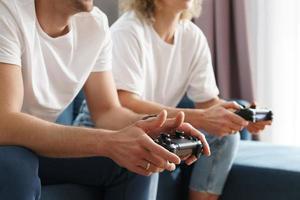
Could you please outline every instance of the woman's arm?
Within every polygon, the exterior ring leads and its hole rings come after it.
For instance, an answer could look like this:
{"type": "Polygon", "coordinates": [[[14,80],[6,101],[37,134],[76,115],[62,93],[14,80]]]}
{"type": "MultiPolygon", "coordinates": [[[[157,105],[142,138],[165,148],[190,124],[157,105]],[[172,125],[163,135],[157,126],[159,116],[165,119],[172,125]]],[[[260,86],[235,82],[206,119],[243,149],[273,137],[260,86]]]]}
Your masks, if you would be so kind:
{"type": "Polygon", "coordinates": [[[185,121],[188,122],[196,128],[204,130],[211,134],[221,136],[226,135],[234,131],[238,131],[244,127],[248,125],[248,123],[240,117],[234,114],[230,109],[238,109],[239,107],[236,103],[232,102],[225,102],[217,98],[207,102],[201,103],[196,103],[196,109],[185,109],[168,107],[154,102],[142,100],[139,96],[133,93],[119,89],[118,93],[121,104],[126,107],[138,113],[142,113],[153,114],[157,113],[164,109],[167,110],[169,117],[173,117],[177,112],[181,111],[185,113],[185,121]]]}

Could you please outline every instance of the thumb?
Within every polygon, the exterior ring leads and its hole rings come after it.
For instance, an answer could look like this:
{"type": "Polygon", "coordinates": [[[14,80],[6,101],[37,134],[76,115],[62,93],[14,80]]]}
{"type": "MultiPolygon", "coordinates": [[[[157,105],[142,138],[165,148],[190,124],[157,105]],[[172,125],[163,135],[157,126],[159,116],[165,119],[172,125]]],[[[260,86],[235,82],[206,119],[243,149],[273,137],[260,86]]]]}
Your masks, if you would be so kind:
{"type": "Polygon", "coordinates": [[[241,107],[238,103],[234,101],[229,101],[231,102],[226,102],[221,104],[221,106],[225,108],[226,109],[230,109],[237,110],[241,109],[241,107]]]}
{"type": "Polygon", "coordinates": [[[164,110],[162,110],[157,116],[149,118],[150,119],[143,120],[139,120],[135,125],[143,130],[147,133],[154,129],[159,128],[164,124],[167,118],[167,112],[164,110]]]}
{"type": "Polygon", "coordinates": [[[257,106],[258,105],[256,101],[253,101],[252,103],[251,101],[250,108],[255,109],[257,106]]]}

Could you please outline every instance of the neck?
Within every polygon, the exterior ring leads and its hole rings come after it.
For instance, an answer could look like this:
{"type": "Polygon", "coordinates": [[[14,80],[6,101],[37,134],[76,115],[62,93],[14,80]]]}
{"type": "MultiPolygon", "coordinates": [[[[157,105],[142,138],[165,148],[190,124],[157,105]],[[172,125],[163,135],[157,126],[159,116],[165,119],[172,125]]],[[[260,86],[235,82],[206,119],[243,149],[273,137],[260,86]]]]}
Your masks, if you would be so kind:
{"type": "Polygon", "coordinates": [[[176,27],[179,21],[180,15],[180,13],[173,13],[162,10],[159,10],[154,13],[155,20],[153,26],[155,30],[164,41],[168,43],[173,44],[174,42],[174,37],[176,29],[176,27]]]}
{"type": "Polygon", "coordinates": [[[57,2],[56,0],[49,0],[45,1],[41,0],[35,0],[35,8],[38,21],[41,27],[45,33],[52,37],[58,37],[63,35],[69,32],[69,28],[68,26],[70,17],[76,13],[71,12],[67,5],[62,2],[67,2],[65,1],[61,1],[57,2]]]}

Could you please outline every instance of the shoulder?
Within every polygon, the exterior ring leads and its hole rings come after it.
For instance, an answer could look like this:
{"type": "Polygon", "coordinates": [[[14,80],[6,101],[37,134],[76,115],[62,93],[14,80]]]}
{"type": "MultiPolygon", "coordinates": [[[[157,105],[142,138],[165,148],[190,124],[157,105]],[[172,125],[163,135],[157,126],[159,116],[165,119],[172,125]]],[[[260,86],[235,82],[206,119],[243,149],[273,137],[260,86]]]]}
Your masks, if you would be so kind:
{"type": "Polygon", "coordinates": [[[34,6],[33,2],[31,2],[28,0],[21,1],[13,0],[0,0],[0,13],[1,13],[0,17],[1,19],[12,20],[10,21],[15,20],[20,17],[28,10],[27,7],[31,7],[34,6]]]}
{"type": "Polygon", "coordinates": [[[98,31],[108,31],[109,28],[108,19],[105,13],[101,11],[98,7],[94,7],[92,11],[90,12],[84,12],[76,14],[73,19],[78,27],[79,27],[86,30],[91,30],[90,33],[93,33],[94,29],[98,29],[98,31]]]}
{"type": "Polygon", "coordinates": [[[28,0],[21,1],[11,0],[0,0],[0,29],[2,34],[6,33],[10,31],[13,33],[11,34],[17,34],[21,33],[21,29],[24,29],[22,21],[29,22],[33,22],[32,18],[32,14],[29,14],[30,10],[30,8],[34,5],[28,0]]]}
{"type": "Polygon", "coordinates": [[[139,38],[144,36],[146,28],[150,25],[148,24],[142,20],[137,17],[134,12],[126,12],[112,25],[110,29],[113,37],[115,36],[113,35],[121,35],[134,37],[139,38]]]}
{"type": "Polygon", "coordinates": [[[191,40],[201,42],[206,42],[206,37],[202,31],[199,27],[189,20],[184,20],[180,22],[180,28],[183,34],[184,38],[189,38],[191,40]]]}

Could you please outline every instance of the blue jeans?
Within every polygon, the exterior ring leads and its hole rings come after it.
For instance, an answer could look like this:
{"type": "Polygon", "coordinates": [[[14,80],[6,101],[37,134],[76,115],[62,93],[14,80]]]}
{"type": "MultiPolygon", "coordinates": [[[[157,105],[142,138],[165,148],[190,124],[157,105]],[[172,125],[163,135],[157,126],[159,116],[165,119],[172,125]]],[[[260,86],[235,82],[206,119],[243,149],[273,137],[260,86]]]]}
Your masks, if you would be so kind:
{"type": "Polygon", "coordinates": [[[240,135],[236,134],[219,138],[219,137],[212,136],[206,133],[204,133],[208,142],[210,146],[211,152],[211,156],[201,156],[195,163],[191,175],[189,188],[194,191],[202,192],[206,192],[218,195],[222,194],[223,189],[228,175],[232,166],[235,157],[237,152],[238,146],[240,139],[240,135]]]}
{"type": "Polygon", "coordinates": [[[103,191],[103,200],[125,200],[156,199],[156,190],[158,178],[157,174],[150,177],[141,176],[131,173],[125,169],[120,167],[111,160],[107,158],[100,157],[86,158],[58,159],[40,157],[31,151],[22,147],[10,146],[0,146],[0,199],[11,200],[36,200],[40,199],[41,193],[41,185],[70,183],[88,186],[98,187],[100,191],[103,191]]]}
{"type": "MultiPolygon", "coordinates": [[[[232,135],[223,137],[216,137],[202,131],[205,135],[211,149],[211,156],[207,157],[202,155],[195,163],[192,171],[189,188],[194,191],[202,192],[206,192],[214,194],[219,195],[221,194],[234,159],[236,155],[240,138],[239,134],[232,135]]],[[[75,120],[73,125],[77,126],[81,126],[94,127],[93,123],[90,116],[86,101],[83,101],[79,114],[75,120]]]]}

